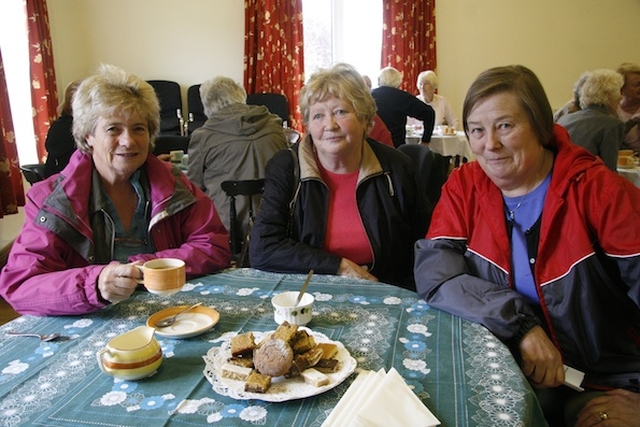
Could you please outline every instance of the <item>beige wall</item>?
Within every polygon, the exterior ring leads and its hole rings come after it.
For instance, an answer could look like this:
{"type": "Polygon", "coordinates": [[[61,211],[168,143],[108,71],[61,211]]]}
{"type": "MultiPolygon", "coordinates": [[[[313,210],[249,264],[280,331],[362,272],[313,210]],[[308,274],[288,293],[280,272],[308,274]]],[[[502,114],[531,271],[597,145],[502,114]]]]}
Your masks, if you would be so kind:
{"type": "MultiPolygon", "coordinates": [[[[436,4],[438,68],[440,79],[440,93],[448,98],[459,114],[467,87],[480,71],[493,66],[520,63],[533,69],[539,76],[555,109],[570,98],[573,83],[584,70],[599,68],[615,68],[624,61],[640,62],[640,0],[438,0],[436,4]]],[[[227,75],[239,81],[243,79],[244,5],[243,0],[48,0],[58,85],[60,90],[70,81],[91,72],[99,62],[114,63],[146,79],[166,79],[178,81],[184,88],[219,74],[227,75]]]]}

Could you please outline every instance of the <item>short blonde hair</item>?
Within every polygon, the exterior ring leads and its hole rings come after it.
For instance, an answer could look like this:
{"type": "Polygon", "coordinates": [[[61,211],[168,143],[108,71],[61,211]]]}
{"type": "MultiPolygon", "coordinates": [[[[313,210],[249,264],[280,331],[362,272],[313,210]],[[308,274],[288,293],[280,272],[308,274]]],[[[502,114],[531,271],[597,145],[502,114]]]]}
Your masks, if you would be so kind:
{"type": "Polygon", "coordinates": [[[584,82],[580,90],[580,105],[583,109],[591,105],[603,105],[608,107],[620,100],[621,96],[620,90],[624,84],[624,80],[621,74],[616,71],[605,69],[598,69],[589,73],[584,82]]]}
{"type": "Polygon", "coordinates": [[[384,67],[381,71],[378,77],[379,86],[387,86],[391,87],[398,88],[402,82],[403,78],[402,73],[396,69],[392,67],[384,67]]]}
{"type": "Polygon", "coordinates": [[[330,96],[349,102],[354,109],[357,118],[367,125],[367,129],[371,128],[373,119],[376,113],[376,105],[369,89],[366,85],[363,78],[353,66],[343,63],[339,63],[328,69],[321,69],[312,75],[301,90],[299,102],[304,125],[308,127],[309,119],[309,110],[312,104],[323,100],[330,96]]]}
{"type": "Polygon", "coordinates": [[[99,117],[110,117],[139,115],[142,119],[146,121],[149,133],[151,151],[153,150],[160,126],[160,111],[159,102],[154,89],[150,84],[136,76],[128,73],[115,65],[101,64],[97,74],[83,79],[77,89],[72,101],[73,117],[73,135],[79,150],[85,153],[91,153],[91,149],[86,140],[88,136],[94,133],[99,117]]]}
{"type": "Polygon", "coordinates": [[[244,87],[237,83],[230,77],[219,76],[206,81],[200,86],[200,93],[205,115],[209,118],[225,107],[234,104],[245,104],[247,96],[244,87]]]}

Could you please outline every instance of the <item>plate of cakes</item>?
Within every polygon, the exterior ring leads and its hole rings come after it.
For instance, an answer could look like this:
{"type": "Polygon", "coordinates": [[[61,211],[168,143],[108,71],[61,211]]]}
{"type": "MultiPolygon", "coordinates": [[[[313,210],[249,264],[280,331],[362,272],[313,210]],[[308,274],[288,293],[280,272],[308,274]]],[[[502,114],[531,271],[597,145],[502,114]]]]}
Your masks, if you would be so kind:
{"type": "Polygon", "coordinates": [[[245,332],[223,340],[221,345],[210,349],[203,358],[206,365],[203,372],[216,393],[241,400],[256,399],[271,402],[280,402],[308,397],[320,394],[335,387],[344,381],[357,368],[357,363],[341,342],[331,340],[324,334],[284,322],[275,331],[259,332],[245,332]]]}

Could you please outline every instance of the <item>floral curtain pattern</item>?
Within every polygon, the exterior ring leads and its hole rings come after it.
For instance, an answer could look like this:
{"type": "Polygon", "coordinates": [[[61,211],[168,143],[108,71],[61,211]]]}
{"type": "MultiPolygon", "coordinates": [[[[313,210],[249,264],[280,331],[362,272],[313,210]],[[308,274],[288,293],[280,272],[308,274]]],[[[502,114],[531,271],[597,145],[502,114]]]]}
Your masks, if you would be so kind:
{"type": "Polygon", "coordinates": [[[411,93],[416,93],[416,84],[417,76],[422,70],[436,70],[436,51],[435,18],[434,12],[435,0],[424,0],[420,1],[406,0],[383,0],[383,41],[381,67],[392,66],[403,73],[403,81],[400,88],[411,93]]]}
{"type": "Polygon", "coordinates": [[[1,52],[0,53],[0,219],[5,215],[18,213],[18,206],[25,206],[25,201],[23,183],[19,164],[11,113],[10,105],[1,52]]]}
{"type": "Polygon", "coordinates": [[[289,127],[301,130],[301,116],[299,112],[298,103],[299,94],[304,82],[303,38],[302,25],[302,0],[245,0],[245,31],[244,86],[248,93],[274,92],[284,94],[288,100],[291,120],[289,127]]]}
{"type": "Polygon", "coordinates": [[[38,158],[43,162],[46,156],[46,152],[44,144],[50,124],[57,116],[58,103],[51,36],[46,0],[26,0],[30,65],[32,102],[34,127],[38,158]]]}

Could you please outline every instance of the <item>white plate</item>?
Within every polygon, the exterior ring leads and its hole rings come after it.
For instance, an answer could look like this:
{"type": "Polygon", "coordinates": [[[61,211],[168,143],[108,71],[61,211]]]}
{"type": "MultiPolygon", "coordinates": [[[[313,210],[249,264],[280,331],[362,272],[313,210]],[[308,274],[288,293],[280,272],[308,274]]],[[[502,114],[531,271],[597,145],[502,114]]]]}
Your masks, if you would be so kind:
{"type": "MultiPolygon", "coordinates": [[[[339,352],[333,357],[339,360],[339,371],[326,374],[330,380],[328,384],[320,387],[316,387],[306,383],[299,377],[287,379],[283,376],[272,378],[271,386],[266,393],[252,393],[244,391],[245,381],[231,380],[218,375],[219,371],[231,355],[230,350],[230,337],[224,340],[221,346],[211,348],[203,358],[206,364],[203,374],[212,385],[215,392],[221,395],[227,396],[240,400],[254,399],[271,402],[280,402],[304,398],[320,394],[335,387],[344,381],[357,368],[357,362],[350,354],[343,344],[338,341],[330,341],[326,335],[301,327],[314,337],[316,343],[328,342],[336,344],[339,352]]],[[[253,333],[257,343],[274,331],[253,333]]]]}
{"type": "Polygon", "coordinates": [[[211,329],[219,321],[220,315],[216,310],[205,306],[196,307],[188,312],[178,315],[176,322],[170,326],[162,328],[157,328],[156,323],[161,320],[171,316],[188,307],[188,305],[169,308],[155,313],[147,319],[146,326],[156,328],[156,335],[169,338],[181,339],[193,337],[201,334],[211,329]]]}

